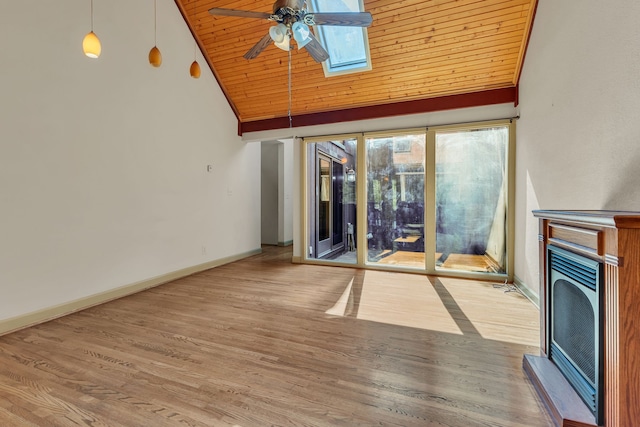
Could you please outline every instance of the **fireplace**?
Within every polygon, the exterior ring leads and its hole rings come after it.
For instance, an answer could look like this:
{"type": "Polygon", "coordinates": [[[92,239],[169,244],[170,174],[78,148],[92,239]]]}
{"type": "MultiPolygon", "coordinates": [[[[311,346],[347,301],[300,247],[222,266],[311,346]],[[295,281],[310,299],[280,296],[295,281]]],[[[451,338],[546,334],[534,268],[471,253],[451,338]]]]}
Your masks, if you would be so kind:
{"type": "Polygon", "coordinates": [[[602,391],[603,379],[603,328],[601,312],[601,291],[602,263],[552,245],[548,245],[548,270],[549,277],[548,316],[549,358],[559,369],[593,414],[598,425],[602,425],[603,405],[603,395],[602,391]]]}
{"type": "Polygon", "coordinates": [[[555,425],[565,427],[623,427],[636,426],[640,417],[640,357],[640,238],[640,212],[602,211],[564,211],[541,210],[532,212],[539,219],[540,315],[540,355],[524,355],[523,367],[555,425]]]}

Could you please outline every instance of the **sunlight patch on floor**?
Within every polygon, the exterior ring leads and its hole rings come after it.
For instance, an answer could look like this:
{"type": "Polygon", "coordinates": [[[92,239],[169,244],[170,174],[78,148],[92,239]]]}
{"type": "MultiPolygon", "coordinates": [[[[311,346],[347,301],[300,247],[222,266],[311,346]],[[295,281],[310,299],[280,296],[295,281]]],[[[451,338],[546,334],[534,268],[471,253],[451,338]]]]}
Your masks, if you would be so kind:
{"type": "Polygon", "coordinates": [[[438,279],[453,298],[463,314],[483,338],[534,346],[539,346],[539,311],[528,299],[516,292],[506,292],[502,289],[495,287],[494,283],[442,277],[438,279]]]}
{"type": "Polygon", "coordinates": [[[343,293],[334,306],[329,309],[324,313],[339,316],[344,316],[347,314],[347,310],[349,305],[349,300],[351,296],[352,288],[354,279],[352,278],[343,293]]]}
{"type": "Polygon", "coordinates": [[[462,334],[455,321],[449,313],[433,287],[426,276],[387,272],[366,271],[365,275],[357,315],[358,319],[368,320],[403,326],[432,330],[456,334],[462,334]]]}
{"type": "Polygon", "coordinates": [[[454,334],[475,334],[487,339],[532,346],[539,346],[539,311],[527,298],[516,292],[505,292],[497,283],[472,280],[441,277],[430,277],[422,275],[370,270],[364,273],[361,282],[352,278],[335,305],[325,312],[330,315],[341,316],[352,316],[358,319],[454,334]]]}

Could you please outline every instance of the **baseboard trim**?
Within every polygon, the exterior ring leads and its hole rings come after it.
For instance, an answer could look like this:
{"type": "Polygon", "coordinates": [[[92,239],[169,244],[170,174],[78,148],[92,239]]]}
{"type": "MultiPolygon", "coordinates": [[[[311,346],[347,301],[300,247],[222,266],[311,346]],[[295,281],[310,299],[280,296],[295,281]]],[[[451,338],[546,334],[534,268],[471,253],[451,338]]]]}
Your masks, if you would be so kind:
{"type": "Polygon", "coordinates": [[[303,262],[303,258],[300,256],[293,256],[292,259],[292,263],[297,264],[301,264],[303,262]]]}
{"type": "Polygon", "coordinates": [[[514,284],[536,307],[540,308],[540,304],[539,296],[534,293],[529,287],[516,276],[514,276],[514,284]]]}
{"type": "Polygon", "coordinates": [[[0,321],[0,336],[42,323],[95,306],[127,296],[188,276],[261,253],[262,249],[258,248],[247,252],[189,267],[103,292],[29,313],[0,321]]]}
{"type": "Polygon", "coordinates": [[[278,242],[278,246],[283,247],[291,246],[293,244],[293,240],[288,240],[290,241],[278,242]]]}

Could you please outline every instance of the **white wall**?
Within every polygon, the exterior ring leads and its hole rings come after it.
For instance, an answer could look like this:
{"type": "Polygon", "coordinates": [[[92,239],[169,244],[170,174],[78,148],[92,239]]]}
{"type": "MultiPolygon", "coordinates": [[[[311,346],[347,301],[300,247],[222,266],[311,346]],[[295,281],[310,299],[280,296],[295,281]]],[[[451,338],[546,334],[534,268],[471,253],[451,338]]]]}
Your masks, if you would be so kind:
{"type": "Polygon", "coordinates": [[[293,139],[285,139],[273,141],[262,141],[261,221],[262,244],[286,246],[291,244],[293,240],[293,213],[292,198],[293,176],[293,139]]]}
{"type": "Polygon", "coordinates": [[[279,146],[280,145],[277,141],[266,141],[261,144],[261,240],[262,244],[273,245],[278,245],[279,223],[279,146]]]}
{"type": "Polygon", "coordinates": [[[640,110],[640,27],[637,22],[640,12],[640,3],[635,0],[619,0],[614,4],[593,0],[572,1],[540,0],[520,84],[520,119],[517,124],[517,190],[515,274],[524,284],[538,291],[538,225],[531,213],[531,209],[587,209],[640,210],[640,122],[637,115],[640,110]]]}
{"type": "Polygon", "coordinates": [[[294,155],[293,145],[294,145],[293,139],[280,140],[279,151],[279,204],[280,208],[279,215],[278,240],[280,245],[288,245],[292,243],[293,239],[293,184],[295,175],[293,171],[294,155]]]}
{"type": "Polygon", "coordinates": [[[62,1],[24,0],[0,4],[0,202],[0,320],[65,303],[187,267],[256,250],[260,248],[260,145],[244,143],[236,134],[236,119],[199,52],[203,73],[199,80],[191,79],[188,70],[194,54],[194,42],[173,0],[158,0],[158,45],[163,55],[163,65],[156,69],[147,64],[147,53],[153,45],[153,1],[108,0],[94,2],[94,30],[102,41],[103,53],[96,61],[83,56],[81,41],[90,28],[89,0],[62,1]],[[205,171],[208,164],[213,165],[213,172],[205,171]]]}

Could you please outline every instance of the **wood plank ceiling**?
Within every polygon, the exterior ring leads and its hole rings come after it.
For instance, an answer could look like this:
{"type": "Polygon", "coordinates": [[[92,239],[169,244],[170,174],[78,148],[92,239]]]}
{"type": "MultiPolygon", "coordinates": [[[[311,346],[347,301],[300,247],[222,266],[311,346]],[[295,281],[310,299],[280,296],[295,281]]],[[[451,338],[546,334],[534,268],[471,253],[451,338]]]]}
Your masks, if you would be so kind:
{"type": "MultiPolygon", "coordinates": [[[[404,101],[410,101],[513,87],[517,85],[537,0],[364,0],[365,10],[371,12],[374,20],[368,31],[373,70],[365,72],[325,78],[321,64],[316,63],[305,50],[292,50],[292,99],[291,112],[293,116],[359,107],[381,106],[404,101]]],[[[288,54],[272,45],[254,60],[247,60],[242,57],[268,30],[273,23],[267,20],[210,15],[207,10],[214,7],[248,10],[272,13],[273,0],[175,0],[189,25],[240,122],[245,123],[288,116],[289,106],[288,85],[288,54]]]]}

